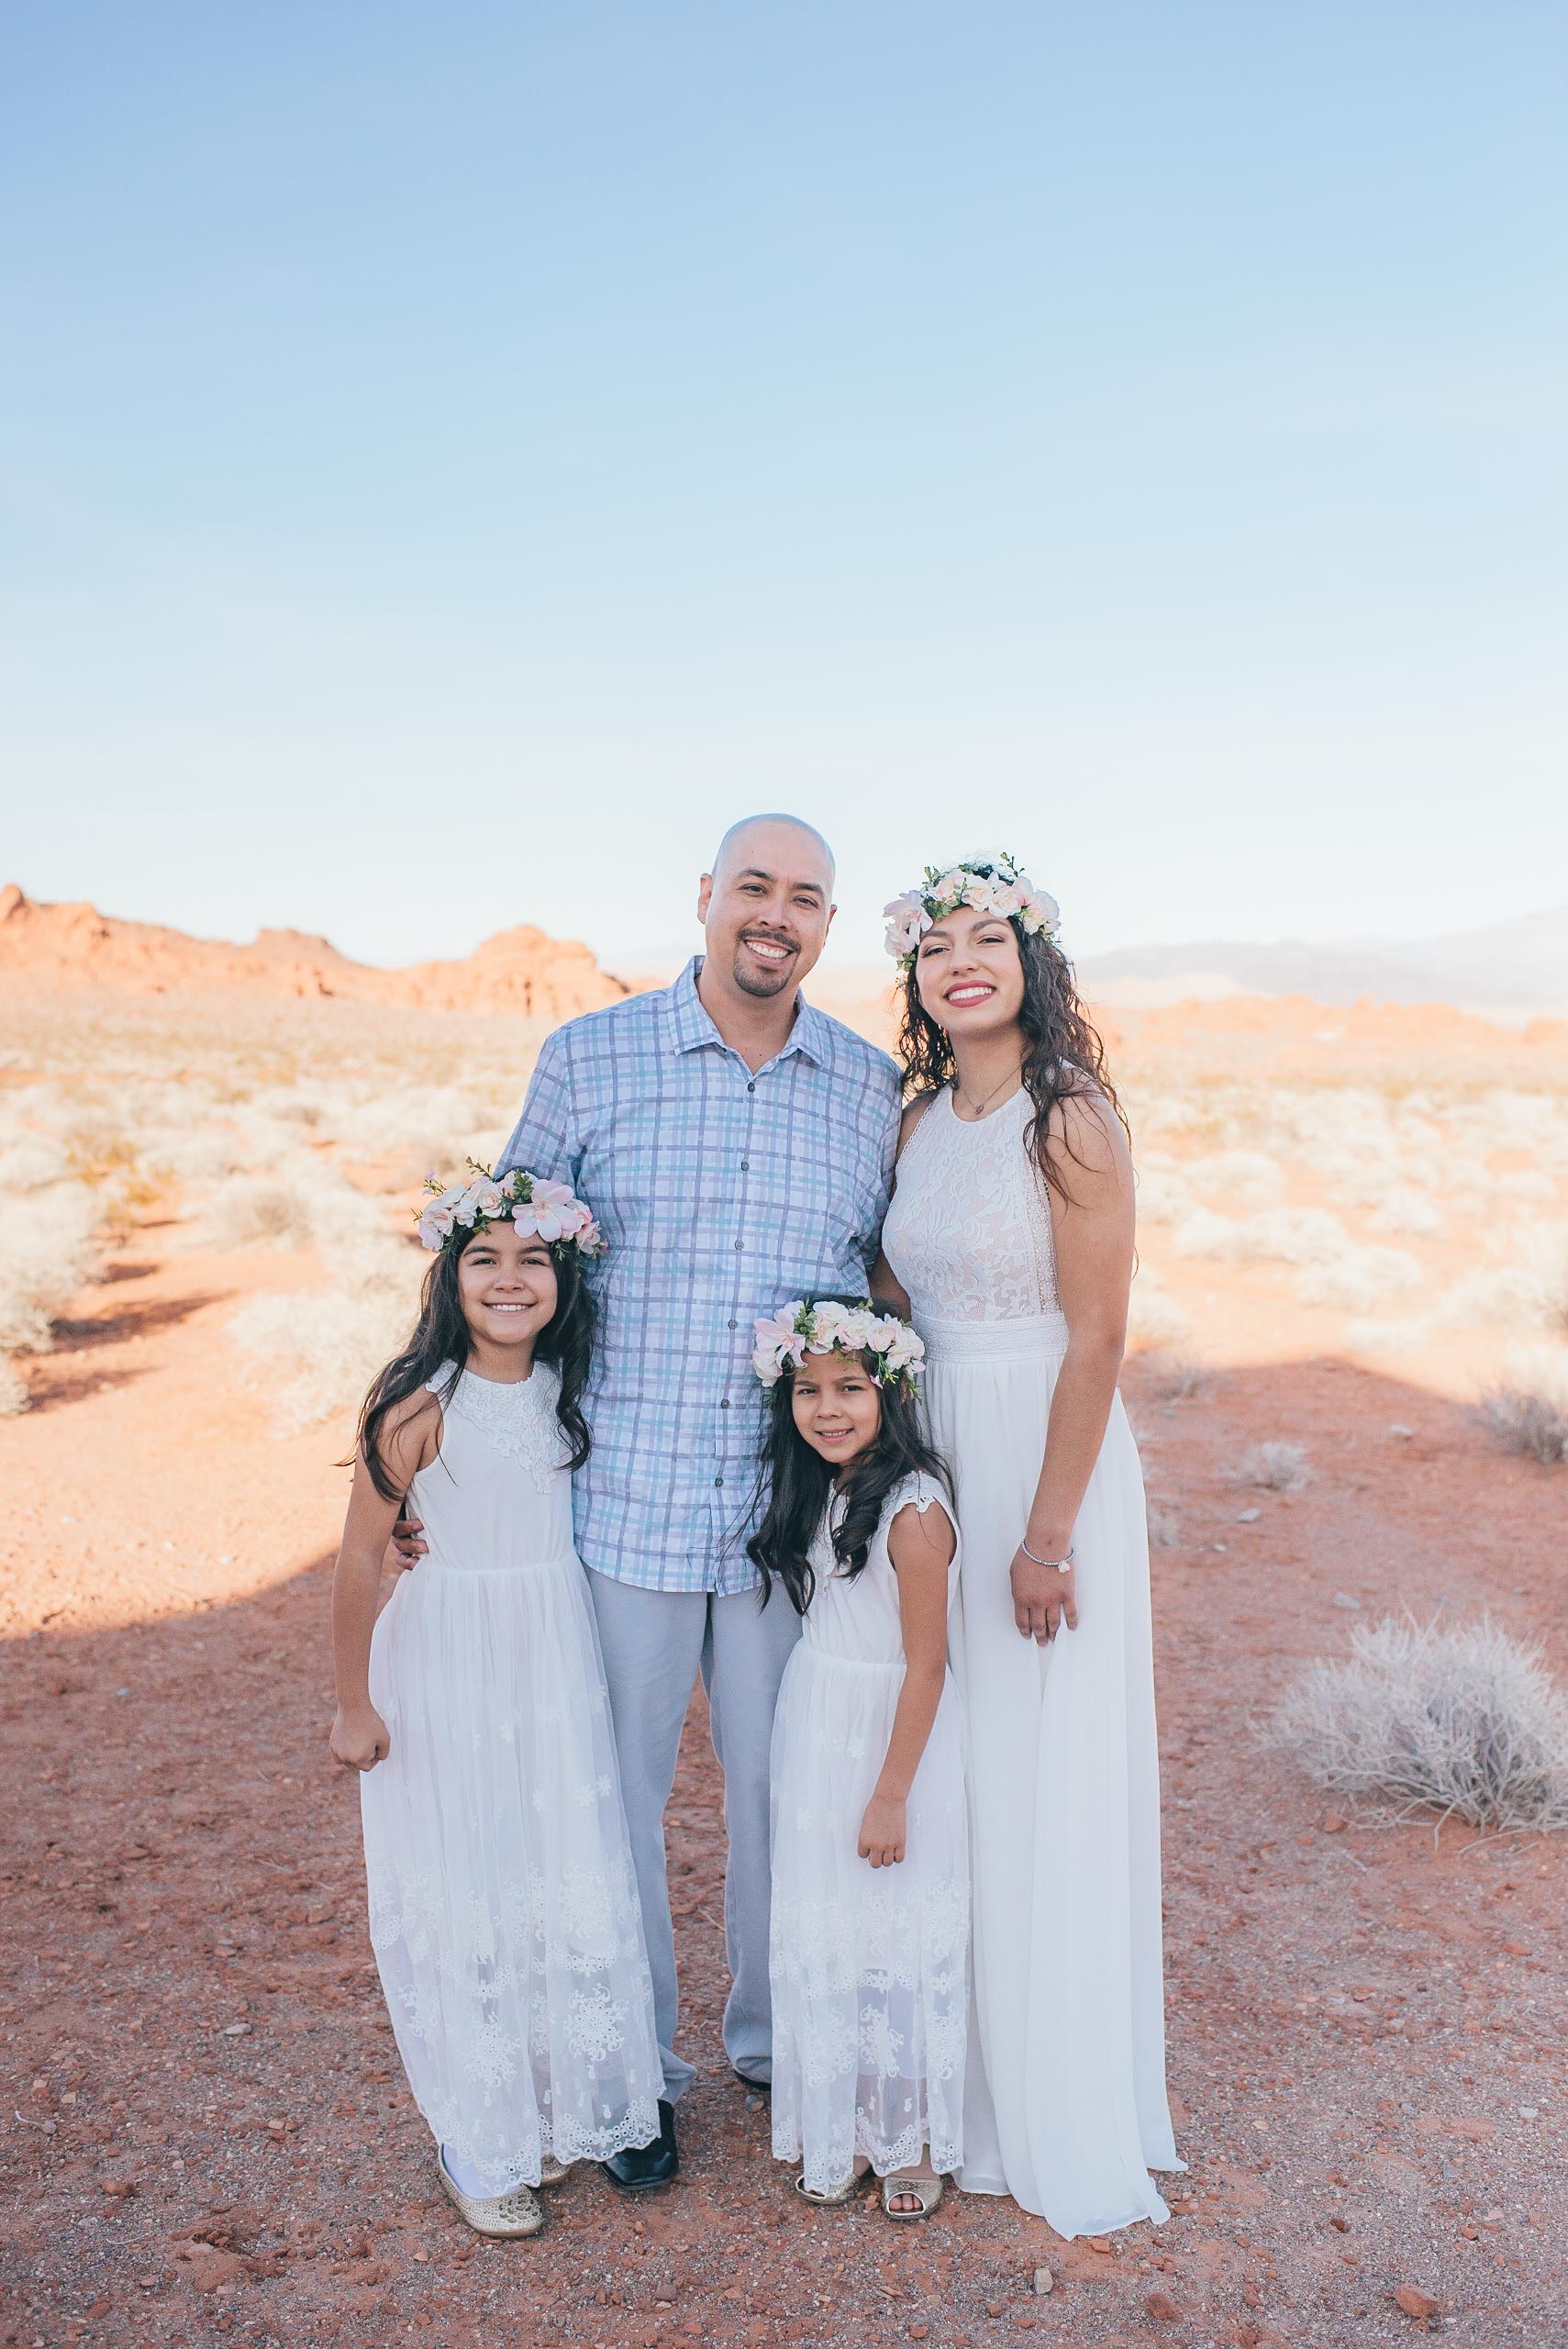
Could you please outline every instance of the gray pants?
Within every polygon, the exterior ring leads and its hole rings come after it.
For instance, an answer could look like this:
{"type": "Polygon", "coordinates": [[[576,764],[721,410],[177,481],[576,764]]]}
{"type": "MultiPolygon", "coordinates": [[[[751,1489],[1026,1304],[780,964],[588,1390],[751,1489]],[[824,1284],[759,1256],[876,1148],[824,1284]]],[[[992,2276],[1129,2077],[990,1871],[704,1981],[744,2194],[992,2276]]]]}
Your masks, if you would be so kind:
{"type": "Polygon", "coordinates": [[[799,1634],[799,1620],[780,1588],[762,1609],[754,1592],[730,1597],[644,1589],[587,1571],[606,1673],[654,1994],[655,2019],[668,2099],[678,2099],[694,2078],[693,2067],[673,2052],[678,2020],[678,1991],[666,1868],[664,1814],[673,1786],[683,1724],[699,1668],[707,1692],[714,1748],[724,1776],[728,1858],[725,1901],[726,1944],[732,1985],[724,2013],[723,2043],[734,2068],[760,2083],[771,2079],[770,1915],[770,1745],[776,1698],[785,1664],[799,1634]]]}

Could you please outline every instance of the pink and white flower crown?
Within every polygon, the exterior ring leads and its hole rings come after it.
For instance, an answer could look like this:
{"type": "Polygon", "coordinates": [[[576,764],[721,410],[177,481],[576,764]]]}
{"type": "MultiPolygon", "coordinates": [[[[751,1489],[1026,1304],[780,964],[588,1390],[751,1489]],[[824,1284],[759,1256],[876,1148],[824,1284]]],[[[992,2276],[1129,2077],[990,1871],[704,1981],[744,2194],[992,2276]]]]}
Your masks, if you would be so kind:
{"type": "Polygon", "coordinates": [[[924,1369],[925,1347],[917,1333],[896,1316],[879,1312],[867,1299],[852,1303],[828,1298],[810,1305],[799,1299],[786,1305],[774,1316],[756,1319],[752,1367],[759,1379],[771,1389],[787,1371],[798,1370],[806,1353],[869,1354],[872,1358],[872,1375],[880,1386],[901,1386],[911,1395],[924,1369]]]}
{"type": "Polygon", "coordinates": [[[885,950],[907,972],[925,932],[962,906],[1017,920],[1025,934],[1057,935],[1061,912],[1053,897],[1036,887],[1009,854],[999,852],[964,861],[945,871],[936,866],[926,867],[924,884],[886,904],[885,950]]]}
{"type": "Polygon", "coordinates": [[[562,1183],[538,1177],[519,1166],[496,1178],[487,1168],[470,1159],[471,1178],[467,1183],[443,1186],[438,1175],[428,1176],[425,1188],[431,1196],[417,1213],[417,1237],[432,1252],[462,1242],[468,1233],[508,1219],[524,1237],[537,1235],[559,1252],[573,1246],[582,1256],[596,1256],[607,1246],[589,1208],[562,1183]]]}

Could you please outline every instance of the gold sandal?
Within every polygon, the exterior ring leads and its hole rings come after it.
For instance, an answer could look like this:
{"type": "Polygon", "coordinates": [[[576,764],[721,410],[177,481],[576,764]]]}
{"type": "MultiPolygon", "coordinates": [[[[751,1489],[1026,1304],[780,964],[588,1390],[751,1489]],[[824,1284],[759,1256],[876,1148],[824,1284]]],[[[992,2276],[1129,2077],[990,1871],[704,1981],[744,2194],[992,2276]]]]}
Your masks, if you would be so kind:
{"type": "Polygon", "coordinates": [[[851,2172],[846,2180],[834,2188],[820,2190],[807,2188],[804,2171],[795,2178],[795,2191],[809,2203],[820,2207],[838,2207],[851,2202],[864,2184],[867,2172],[851,2172]]]}
{"type": "Polygon", "coordinates": [[[565,2181],[570,2174],[570,2166],[550,2154],[542,2154],[539,2185],[540,2188],[556,2187],[565,2181]]]}
{"type": "Polygon", "coordinates": [[[945,2183],[942,2177],[928,2177],[908,2174],[892,2174],[882,2180],[881,2193],[884,2213],[894,2222],[915,2222],[929,2217],[937,2209],[942,2198],[945,2183]],[[895,2197],[914,2197],[920,2206],[915,2210],[894,2210],[891,2205],[895,2197]]]}
{"type": "Polygon", "coordinates": [[[516,2239],[534,2235],[545,2225],[545,2216],[531,2188],[522,2184],[497,2197],[477,2198],[464,2194],[449,2174],[441,2150],[438,2150],[438,2175],[441,2188],[467,2225],[475,2232],[491,2239],[516,2239]]]}

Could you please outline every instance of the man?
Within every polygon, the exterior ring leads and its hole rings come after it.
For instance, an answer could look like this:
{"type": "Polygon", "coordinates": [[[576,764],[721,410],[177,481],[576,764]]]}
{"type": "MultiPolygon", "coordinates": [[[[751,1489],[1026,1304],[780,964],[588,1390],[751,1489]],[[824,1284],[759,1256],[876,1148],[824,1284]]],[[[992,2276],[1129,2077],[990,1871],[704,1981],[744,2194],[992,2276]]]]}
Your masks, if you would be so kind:
{"type": "Polygon", "coordinates": [[[899,1078],[889,1057],[802,1000],[797,988],[820,956],[833,916],[833,856],[814,829],[789,816],[758,816],[730,828],[696,902],[706,946],[673,985],[572,1020],[547,1039],[498,1173],[517,1163],[570,1186],[592,1206],[609,1244],[593,1276],[602,1314],[596,1362],[584,1399],[595,1451],[574,1485],[575,1540],[588,1574],[602,1645],[650,1960],[665,2084],[661,2139],[609,2163],[619,2184],[635,2191],[667,2183],[678,2167],[673,2107],[694,2076],[673,2047],[679,2009],[662,1828],[690,1691],[701,1668],[724,1782],[727,1832],[726,1940],[732,1983],[724,2018],[725,2050],[740,2077],[764,2087],[772,2076],[769,1974],[769,1748],[776,1693],[799,1623],[778,1594],[764,1609],[744,1544],[751,1529],[765,1398],[750,1367],[754,1318],[802,1295],[865,1295],[889,1191],[899,1122],[899,1078]]]}

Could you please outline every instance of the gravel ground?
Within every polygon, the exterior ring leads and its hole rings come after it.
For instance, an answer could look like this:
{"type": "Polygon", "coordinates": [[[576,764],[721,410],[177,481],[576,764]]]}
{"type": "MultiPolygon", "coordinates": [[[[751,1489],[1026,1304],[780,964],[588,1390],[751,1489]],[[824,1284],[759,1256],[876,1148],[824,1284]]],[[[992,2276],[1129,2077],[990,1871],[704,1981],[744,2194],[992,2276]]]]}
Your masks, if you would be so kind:
{"type": "Polygon", "coordinates": [[[1154,1559],[1165,1772],[1171,2072],[1188,2168],[1169,2225],[1072,2245],[1006,2205],[951,2195],[932,2223],[895,2232],[870,2206],[806,2211],[768,2155],[767,2110],[723,2065],[719,1785],[695,1702],[670,1828],[690,2051],[705,2069],[683,2112],[683,2176],[673,2190],[630,2205],[594,2173],[552,2194],[543,2236],[497,2247],[469,2239],[441,2201],[382,2008],[365,1936],[355,1787],[327,1763],[326,1596],[340,1486],[321,1434],[275,1442],[236,1379],[222,1322],[255,1268],[161,1252],[151,1233],[35,1374],[35,1411],[0,1431],[6,1463],[0,1738],[8,1796],[0,1943],[6,2125],[0,2340],[9,2349],[84,2341],[159,2349],[531,2343],[984,2344],[1028,2332],[1071,2344],[1376,2344],[1430,2330],[1480,2349],[1568,2341],[1562,2078],[1563,1879],[1560,1842],[1344,1817],[1259,1742],[1268,1706],[1300,1663],[1383,1612],[1488,1601],[1508,1630],[1557,1638],[1563,1547],[1563,1476],[1496,1455],[1454,1404],[1329,1362],[1231,1371],[1166,1404],[1155,1364],[1133,1365],[1126,1386],[1173,1540],[1154,1559]],[[1237,1494],[1225,1471],[1249,1442],[1286,1436],[1306,1444],[1315,1477],[1303,1495],[1237,1494]]]}

